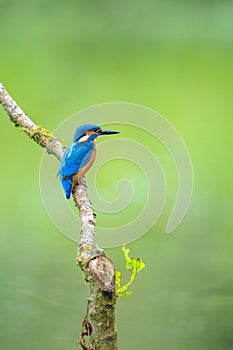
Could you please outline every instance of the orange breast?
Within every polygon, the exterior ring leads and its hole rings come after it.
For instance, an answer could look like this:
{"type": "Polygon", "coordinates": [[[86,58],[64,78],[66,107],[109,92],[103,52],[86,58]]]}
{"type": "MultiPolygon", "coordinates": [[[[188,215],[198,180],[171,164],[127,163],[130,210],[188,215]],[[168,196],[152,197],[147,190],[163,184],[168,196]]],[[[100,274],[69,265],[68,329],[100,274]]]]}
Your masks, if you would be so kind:
{"type": "Polygon", "coordinates": [[[73,179],[73,183],[77,183],[86,173],[92,165],[94,162],[96,158],[96,148],[94,147],[92,151],[92,154],[90,160],[84,167],[79,170],[79,172],[75,175],[74,175],[73,179]]]}

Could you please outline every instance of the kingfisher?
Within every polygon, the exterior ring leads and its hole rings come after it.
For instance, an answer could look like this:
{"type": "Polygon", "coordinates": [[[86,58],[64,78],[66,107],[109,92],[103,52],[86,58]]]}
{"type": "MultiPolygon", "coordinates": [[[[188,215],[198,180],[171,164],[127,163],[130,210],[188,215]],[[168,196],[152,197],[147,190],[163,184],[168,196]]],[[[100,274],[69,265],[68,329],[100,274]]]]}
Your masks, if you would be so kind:
{"type": "Polygon", "coordinates": [[[61,161],[57,174],[57,176],[60,175],[60,180],[66,196],[66,199],[70,199],[71,193],[75,185],[79,183],[80,179],[84,176],[94,162],[96,157],[96,138],[102,135],[118,134],[118,131],[110,130],[103,130],[100,126],[92,124],[85,124],[78,127],[75,131],[73,139],[73,142],[66,150],[61,161]]]}

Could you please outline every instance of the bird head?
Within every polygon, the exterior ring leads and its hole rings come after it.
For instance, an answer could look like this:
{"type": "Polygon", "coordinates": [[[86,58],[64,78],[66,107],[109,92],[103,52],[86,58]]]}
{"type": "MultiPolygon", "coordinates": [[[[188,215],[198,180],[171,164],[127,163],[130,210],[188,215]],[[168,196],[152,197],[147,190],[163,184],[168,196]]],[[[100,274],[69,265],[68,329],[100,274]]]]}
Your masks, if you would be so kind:
{"type": "Polygon", "coordinates": [[[118,131],[110,130],[102,130],[100,126],[92,124],[86,124],[79,126],[75,131],[73,141],[74,142],[80,141],[83,138],[87,136],[88,136],[86,140],[92,135],[95,135],[95,138],[102,135],[107,135],[116,134],[120,133],[118,131]]]}

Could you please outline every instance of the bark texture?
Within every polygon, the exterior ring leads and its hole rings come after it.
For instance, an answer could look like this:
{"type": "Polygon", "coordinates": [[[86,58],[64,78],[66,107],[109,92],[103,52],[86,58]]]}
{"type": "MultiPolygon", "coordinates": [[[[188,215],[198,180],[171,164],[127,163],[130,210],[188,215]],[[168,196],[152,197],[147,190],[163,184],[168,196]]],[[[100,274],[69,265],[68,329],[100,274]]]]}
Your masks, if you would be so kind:
{"type": "MultiPolygon", "coordinates": [[[[83,321],[79,339],[77,341],[80,346],[86,350],[117,350],[117,334],[115,322],[115,306],[116,302],[115,283],[115,270],[113,262],[106,256],[103,250],[98,247],[95,241],[95,225],[96,223],[91,204],[87,194],[87,187],[85,181],[82,181],[73,188],[73,197],[76,205],[79,211],[81,223],[80,243],[77,258],[77,262],[84,273],[85,279],[89,284],[90,290],[90,294],[87,300],[87,312],[83,321]]],[[[7,113],[11,121],[20,128],[33,140],[39,145],[45,148],[49,153],[54,155],[60,161],[61,161],[65,148],[59,139],[53,136],[51,132],[35,124],[22,110],[8,93],[0,82],[0,102],[7,113]]]]}

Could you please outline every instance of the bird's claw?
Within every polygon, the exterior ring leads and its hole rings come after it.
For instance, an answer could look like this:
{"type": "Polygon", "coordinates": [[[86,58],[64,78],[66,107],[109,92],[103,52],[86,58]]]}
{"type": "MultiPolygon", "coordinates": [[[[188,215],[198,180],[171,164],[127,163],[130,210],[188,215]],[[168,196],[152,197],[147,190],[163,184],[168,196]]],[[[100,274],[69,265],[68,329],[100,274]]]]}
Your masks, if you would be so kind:
{"type": "Polygon", "coordinates": [[[72,190],[71,188],[72,194],[76,186],[81,185],[83,185],[86,189],[87,187],[86,182],[84,178],[80,178],[82,179],[74,179],[72,183],[72,190]]]}

